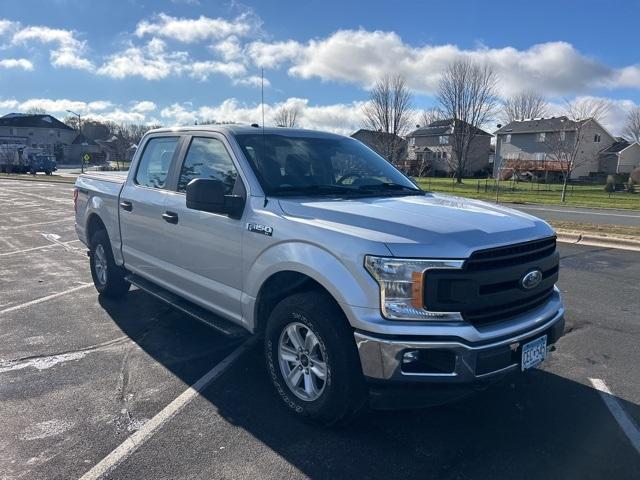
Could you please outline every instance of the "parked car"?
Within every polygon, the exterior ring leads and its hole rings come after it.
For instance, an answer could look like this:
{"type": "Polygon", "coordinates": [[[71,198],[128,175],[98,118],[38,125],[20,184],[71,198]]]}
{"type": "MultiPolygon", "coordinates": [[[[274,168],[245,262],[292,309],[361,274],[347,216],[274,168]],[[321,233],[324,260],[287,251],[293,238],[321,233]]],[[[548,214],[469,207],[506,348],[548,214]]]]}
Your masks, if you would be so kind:
{"type": "Polygon", "coordinates": [[[559,261],[554,232],[545,222],[529,215],[497,205],[422,191],[396,168],[357,140],[332,134],[294,129],[264,129],[236,126],[200,126],[153,130],[145,135],[128,172],[88,172],[77,178],[74,193],[77,237],[89,248],[89,264],[96,289],[104,296],[123,297],[132,284],[228,335],[256,335],[263,339],[265,366],[276,393],[291,413],[327,425],[347,420],[367,406],[392,407],[398,399],[437,401],[471,391],[508,373],[529,370],[542,362],[564,331],[564,309],[557,282],[559,261]]]}
{"type": "Polygon", "coordinates": [[[54,155],[44,154],[31,154],[28,158],[28,165],[29,173],[35,176],[38,172],[42,172],[47,175],[51,175],[55,171],[57,170],[57,165],[56,160],[54,155]]]}

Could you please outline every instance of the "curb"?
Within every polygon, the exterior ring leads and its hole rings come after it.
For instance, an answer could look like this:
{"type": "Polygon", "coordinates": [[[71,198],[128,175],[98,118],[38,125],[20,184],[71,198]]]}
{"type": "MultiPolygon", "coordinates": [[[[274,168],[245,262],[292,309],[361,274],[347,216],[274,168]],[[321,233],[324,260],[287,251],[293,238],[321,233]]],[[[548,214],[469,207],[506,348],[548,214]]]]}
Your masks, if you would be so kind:
{"type": "Polygon", "coordinates": [[[29,182],[42,182],[58,184],[66,184],[73,185],[76,180],[74,177],[66,177],[56,176],[56,180],[52,180],[51,178],[29,178],[8,176],[0,175],[0,180],[7,180],[29,182]]]}
{"type": "Polygon", "coordinates": [[[560,230],[556,230],[557,235],[557,239],[559,242],[583,245],[591,246],[595,246],[620,249],[640,252],[640,240],[618,237],[613,237],[597,235],[568,230],[558,229],[560,230]]]}

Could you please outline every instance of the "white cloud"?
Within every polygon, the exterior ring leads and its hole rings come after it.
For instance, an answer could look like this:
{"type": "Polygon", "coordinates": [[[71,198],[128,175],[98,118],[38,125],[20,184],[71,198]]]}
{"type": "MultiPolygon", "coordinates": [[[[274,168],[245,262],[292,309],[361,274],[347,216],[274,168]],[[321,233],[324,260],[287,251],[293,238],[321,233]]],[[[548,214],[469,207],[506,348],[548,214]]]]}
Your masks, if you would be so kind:
{"type": "Polygon", "coordinates": [[[35,41],[45,44],[56,44],[55,48],[50,50],[50,57],[52,66],[86,70],[92,71],[94,67],[91,61],[82,56],[86,49],[86,43],[77,39],[74,32],[67,30],[50,28],[45,26],[28,26],[15,32],[12,38],[12,45],[26,44],[35,41]]]}
{"type": "Polygon", "coordinates": [[[368,89],[387,72],[402,74],[406,79],[409,87],[421,93],[433,94],[436,89],[443,69],[455,59],[469,58],[493,66],[501,79],[499,85],[502,94],[507,95],[522,89],[532,88],[552,96],[580,93],[590,89],[605,86],[616,88],[622,86],[640,88],[640,67],[632,66],[617,70],[584,55],[567,42],[551,42],[535,45],[521,51],[512,47],[496,48],[480,47],[466,51],[454,45],[429,45],[418,47],[407,44],[394,32],[359,30],[340,30],[323,39],[313,39],[305,43],[293,41],[268,43],[260,41],[248,44],[247,51],[255,65],[274,68],[288,63],[290,75],[306,79],[313,78],[357,84],[368,89]]]}
{"type": "Polygon", "coordinates": [[[189,57],[186,52],[167,52],[165,42],[155,37],[143,47],[131,46],[123,51],[108,57],[107,61],[97,70],[98,74],[118,79],[133,76],[139,76],[148,80],[157,80],[165,78],[172,74],[179,73],[184,69],[189,57]]]}
{"type": "Polygon", "coordinates": [[[246,72],[246,68],[242,63],[232,62],[227,63],[215,61],[198,61],[190,64],[188,68],[191,76],[200,80],[206,80],[210,74],[215,73],[223,74],[231,78],[233,78],[244,75],[246,72]]]}
{"type": "Polygon", "coordinates": [[[213,45],[212,50],[220,54],[225,61],[230,61],[235,60],[241,57],[242,53],[242,47],[238,38],[234,34],[224,40],[213,45]]]}
{"type": "Polygon", "coordinates": [[[0,59],[0,68],[4,68],[8,69],[13,68],[18,68],[29,71],[33,70],[33,66],[32,62],[26,59],[22,58],[18,59],[11,58],[7,59],[0,59]]]}
{"type": "Polygon", "coordinates": [[[100,111],[105,110],[112,107],[113,103],[109,101],[101,100],[96,100],[98,101],[93,101],[88,103],[87,105],[87,109],[93,111],[100,111]]]}
{"type": "Polygon", "coordinates": [[[151,101],[140,101],[136,103],[131,107],[131,111],[141,113],[145,113],[149,112],[154,111],[158,108],[157,107],[155,103],[151,101]]]}
{"type": "Polygon", "coordinates": [[[266,78],[262,79],[260,76],[254,75],[249,76],[238,79],[235,79],[234,82],[235,85],[239,85],[251,87],[260,87],[264,84],[264,87],[269,87],[272,83],[266,78]]]}
{"type": "Polygon", "coordinates": [[[5,19],[0,19],[0,36],[5,34],[18,25],[17,22],[15,22],[5,19]]]}
{"type": "Polygon", "coordinates": [[[11,99],[7,99],[9,100],[0,100],[0,109],[8,109],[12,110],[19,106],[19,102],[17,100],[11,99]]]}
{"type": "Polygon", "coordinates": [[[148,35],[164,37],[186,43],[192,43],[214,39],[221,39],[233,35],[247,35],[253,28],[253,17],[247,14],[242,15],[231,21],[221,18],[212,18],[204,16],[194,19],[174,17],[161,12],[152,20],[144,20],[138,23],[135,33],[139,38],[148,35]]]}

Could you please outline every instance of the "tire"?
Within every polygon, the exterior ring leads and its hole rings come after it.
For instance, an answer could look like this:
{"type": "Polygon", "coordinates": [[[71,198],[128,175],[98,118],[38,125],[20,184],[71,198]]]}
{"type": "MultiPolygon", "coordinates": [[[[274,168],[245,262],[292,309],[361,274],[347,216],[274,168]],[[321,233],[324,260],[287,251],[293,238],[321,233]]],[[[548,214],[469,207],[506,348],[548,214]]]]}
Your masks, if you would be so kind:
{"type": "Polygon", "coordinates": [[[325,426],[345,424],[363,410],[367,399],[367,390],[354,339],[353,332],[340,308],[327,293],[319,291],[309,291],[295,294],[282,300],[273,310],[268,320],[265,332],[265,353],[269,377],[280,399],[293,414],[308,421],[325,426]],[[308,342],[301,347],[308,349],[308,354],[303,351],[294,356],[291,348],[295,346],[293,329],[299,334],[298,343],[308,342]],[[287,373],[291,373],[291,381],[284,380],[287,373]],[[298,388],[291,388],[294,383],[298,384],[298,388]],[[309,331],[314,336],[309,338],[309,331]],[[281,350],[281,344],[286,348],[281,350]],[[321,374],[324,370],[324,380],[321,374]]]}
{"type": "Polygon", "coordinates": [[[89,257],[91,273],[96,290],[102,295],[111,298],[120,298],[128,292],[130,285],[125,279],[126,271],[125,269],[116,265],[114,260],[109,238],[105,230],[99,230],[93,234],[90,243],[89,257]]]}

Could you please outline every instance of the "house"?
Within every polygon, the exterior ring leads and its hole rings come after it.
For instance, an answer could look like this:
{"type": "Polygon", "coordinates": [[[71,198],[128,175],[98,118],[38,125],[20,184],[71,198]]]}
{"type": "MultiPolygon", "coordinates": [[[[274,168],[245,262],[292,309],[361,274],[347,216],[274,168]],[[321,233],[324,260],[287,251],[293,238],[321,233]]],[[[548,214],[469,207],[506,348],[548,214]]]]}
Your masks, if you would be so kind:
{"type": "Polygon", "coordinates": [[[598,159],[599,165],[599,170],[604,173],[630,173],[636,168],[640,167],[640,145],[636,142],[632,143],[622,138],[617,137],[615,142],[611,145],[600,151],[598,159]]]}
{"type": "Polygon", "coordinates": [[[395,165],[400,168],[405,161],[407,154],[407,141],[400,136],[385,132],[364,129],[360,129],[350,136],[360,141],[395,165]]]}
{"type": "Polygon", "coordinates": [[[558,151],[571,151],[576,145],[577,134],[579,143],[575,161],[575,167],[571,175],[573,179],[595,177],[607,174],[628,171],[640,162],[638,148],[626,143],[610,134],[602,125],[592,118],[576,121],[571,120],[564,116],[541,118],[510,122],[496,131],[496,152],[494,164],[494,177],[508,178],[517,172],[527,172],[534,176],[544,177],[548,180],[561,180],[565,166],[559,158],[558,151]]]}
{"type": "Polygon", "coordinates": [[[0,145],[18,144],[31,149],[37,149],[45,153],[53,154],[61,152],[60,148],[71,144],[79,133],[50,115],[40,114],[9,113],[0,118],[0,145]]]}
{"type": "Polygon", "coordinates": [[[453,136],[456,129],[464,128],[465,124],[474,135],[471,142],[463,175],[471,175],[489,169],[491,134],[459,120],[446,119],[433,122],[427,126],[418,128],[407,135],[408,145],[408,152],[407,159],[402,168],[411,175],[423,175],[427,173],[447,175],[457,171],[458,161],[453,150],[453,136]]]}
{"type": "Polygon", "coordinates": [[[0,144],[18,146],[44,153],[55,154],[59,162],[63,159],[68,162],[79,163],[84,153],[89,153],[93,160],[104,156],[99,146],[94,142],[88,139],[82,134],[50,115],[46,114],[35,114],[11,113],[0,117],[0,144]]]}

